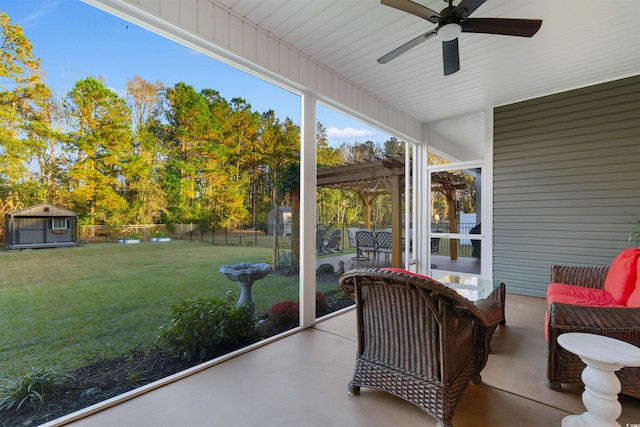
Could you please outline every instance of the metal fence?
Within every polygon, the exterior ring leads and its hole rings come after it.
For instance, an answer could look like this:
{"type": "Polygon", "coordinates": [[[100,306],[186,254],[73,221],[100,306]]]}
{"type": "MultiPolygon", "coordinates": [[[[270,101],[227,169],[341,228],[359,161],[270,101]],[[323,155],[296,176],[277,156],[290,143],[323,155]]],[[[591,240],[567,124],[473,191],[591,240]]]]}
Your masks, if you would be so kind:
{"type": "MultiPolygon", "coordinates": [[[[92,226],[79,226],[79,240],[84,243],[97,242],[114,242],[123,237],[133,237],[143,240],[148,240],[159,235],[182,240],[199,241],[215,245],[273,247],[273,236],[266,233],[262,230],[241,228],[231,229],[220,227],[212,227],[206,224],[190,223],[188,224],[130,224],[118,227],[102,225],[92,226]]],[[[348,238],[347,229],[351,227],[360,228],[360,224],[333,224],[319,225],[316,240],[317,249],[327,242],[331,233],[335,230],[341,230],[341,239],[337,247],[341,250],[356,250],[351,245],[348,238]]],[[[471,256],[471,245],[468,239],[457,240],[460,256],[471,256]]],[[[449,239],[441,239],[435,253],[442,255],[449,255],[449,239]]],[[[291,248],[291,234],[278,236],[280,248],[291,248]]],[[[467,223],[462,223],[457,225],[460,233],[469,234],[475,224],[467,223]]],[[[433,229],[443,232],[448,232],[448,223],[433,223],[433,229]]],[[[0,245],[5,246],[5,228],[0,226],[0,245]]],[[[390,225],[384,224],[374,225],[374,230],[389,229],[390,225]]]]}

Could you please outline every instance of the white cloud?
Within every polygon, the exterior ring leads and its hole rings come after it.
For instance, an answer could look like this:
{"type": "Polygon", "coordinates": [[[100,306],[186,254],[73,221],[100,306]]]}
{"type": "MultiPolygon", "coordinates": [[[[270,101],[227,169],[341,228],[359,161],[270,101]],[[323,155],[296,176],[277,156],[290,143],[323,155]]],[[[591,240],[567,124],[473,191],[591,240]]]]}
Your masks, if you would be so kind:
{"type": "Polygon", "coordinates": [[[373,131],[362,128],[360,129],[355,129],[351,127],[340,129],[333,127],[329,127],[327,131],[327,137],[330,139],[350,139],[371,137],[375,135],[373,131]]]}
{"type": "Polygon", "coordinates": [[[37,21],[44,16],[48,15],[52,9],[58,6],[59,1],[54,1],[49,3],[45,3],[38,8],[34,13],[30,14],[19,20],[19,23],[22,28],[29,27],[33,25],[37,25],[37,21]]]}

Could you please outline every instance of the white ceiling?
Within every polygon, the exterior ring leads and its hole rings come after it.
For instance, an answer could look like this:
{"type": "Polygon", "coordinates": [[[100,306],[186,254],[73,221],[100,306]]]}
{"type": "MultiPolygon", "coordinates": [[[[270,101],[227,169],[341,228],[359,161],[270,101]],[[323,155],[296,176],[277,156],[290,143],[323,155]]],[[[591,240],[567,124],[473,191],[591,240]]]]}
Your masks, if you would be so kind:
{"type": "MultiPolygon", "coordinates": [[[[488,0],[471,16],[543,19],[542,28],[533,38],[512,37],[463,33],[459,38],[461,71],[449,76],[443,76],[441,45],[434,37],[385,65],[377,64],[376,59],[402,44],[435,27],[432,23],[383,5],[377,0],[208,0],[228,7],[233,14],[253,24],[419,121],[438,127],[438,132],[460,144],[482,141],[484,137],[482,115],[476,114],[493,107],[629,76],[640,73],[640,33],[637,22],[640,17],[640,0],[488,0]]],[[[448,5],[442,0],[416,0],[437,12],[448,5]]]]}

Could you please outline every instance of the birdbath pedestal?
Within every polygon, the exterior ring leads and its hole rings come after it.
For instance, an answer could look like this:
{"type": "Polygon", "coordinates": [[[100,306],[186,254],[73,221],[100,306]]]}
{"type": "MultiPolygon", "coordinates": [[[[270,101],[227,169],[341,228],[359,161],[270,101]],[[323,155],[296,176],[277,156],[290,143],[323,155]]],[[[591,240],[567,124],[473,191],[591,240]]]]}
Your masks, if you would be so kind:
{"type": "Polygon", "coordinates": [[[252,315],[255,314],[255,304],[252,295],[252,288],[255,281],[264,278],[272,269],[270,264],[264,263],[240,263],[236,264],[226,265],[221,266],[219,273],[223,274],[230,280],[240,283],[241,291],[236,307],[239,307],[243,305],[248,305],[252,315]]]}

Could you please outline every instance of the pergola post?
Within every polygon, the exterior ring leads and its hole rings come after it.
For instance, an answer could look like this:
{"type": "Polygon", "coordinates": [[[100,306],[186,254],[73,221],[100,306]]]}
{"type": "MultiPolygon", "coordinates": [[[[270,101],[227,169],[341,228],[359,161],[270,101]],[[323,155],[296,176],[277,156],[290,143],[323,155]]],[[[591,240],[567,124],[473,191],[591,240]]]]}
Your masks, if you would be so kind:
{"type": "Polygon", "coordinates": [[[370,231],[372,227],[371,224],[371,207],[373,200],[377,194],[373,194],[362,192],[357,192],[363,204],[364,208],[364,228],[370,231]]]}
{"type": "Polygon", "coordinates": [[[402,259],[402,252],[403,248],[402,239],[403,232],[402,225],[402,185],[403,175],[397,175],[390,178],[391,188],[392,222],[392,267],[397,268],[402,268],[403,264],[402,259]]]}

